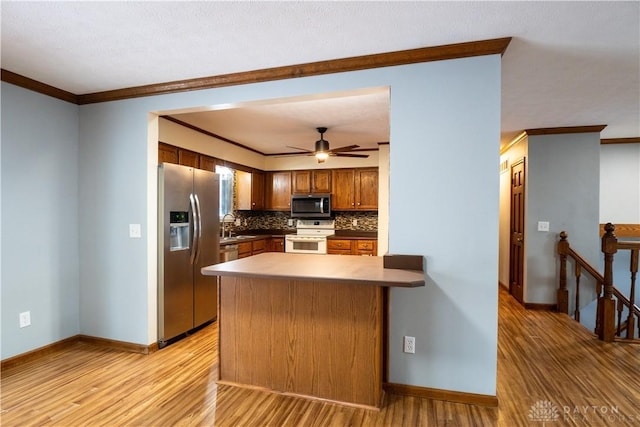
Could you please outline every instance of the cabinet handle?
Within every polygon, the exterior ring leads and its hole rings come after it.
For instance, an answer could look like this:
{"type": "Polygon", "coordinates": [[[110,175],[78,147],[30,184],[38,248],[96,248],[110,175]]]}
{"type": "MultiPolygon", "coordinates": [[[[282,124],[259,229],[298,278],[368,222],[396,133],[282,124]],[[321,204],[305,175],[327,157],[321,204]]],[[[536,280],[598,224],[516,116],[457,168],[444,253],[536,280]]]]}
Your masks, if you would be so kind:
{"type": "Polygon", "coordinates": [[[362,205],[360,204],[362,203],[358,202],[358,206],[362,205]]]}
{"type": "Polygon", "coordinates": [[[355,203],[352,203],[352,206],[355,206],[355,203]]]}

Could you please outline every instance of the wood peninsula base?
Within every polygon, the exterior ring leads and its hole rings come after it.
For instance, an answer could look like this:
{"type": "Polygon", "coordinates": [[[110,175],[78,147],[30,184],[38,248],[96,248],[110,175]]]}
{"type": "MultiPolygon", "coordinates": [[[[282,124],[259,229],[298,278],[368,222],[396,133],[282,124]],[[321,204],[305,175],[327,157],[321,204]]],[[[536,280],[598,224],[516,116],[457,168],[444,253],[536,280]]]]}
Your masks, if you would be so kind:
{"type": "Polygon", "coordinates": [[[399,274],[390,276],[385,272],[373,273],[373,268],[382,268],[382,258],[374,257],[267,253],[202,269],[204,274],[221,276],[219,286],[219,383],[264,389],[280,393],[330,401],[377,410],[382,406],[384,287],[393,285],[407,287],[424,286],[424,273],[393,270],[399,274]],[[340,278],[339,274],[352,274],[354,268],[367,272],[364,278],[352,276],[340,278]],[[392,282],[392,276],[396,281],[400,275],[403,282],[392,282]],[[383,275],[373,279],[371,273],[383,275]],[[314,273],[309,273],[310,266],[314,266],[314,273]]]}

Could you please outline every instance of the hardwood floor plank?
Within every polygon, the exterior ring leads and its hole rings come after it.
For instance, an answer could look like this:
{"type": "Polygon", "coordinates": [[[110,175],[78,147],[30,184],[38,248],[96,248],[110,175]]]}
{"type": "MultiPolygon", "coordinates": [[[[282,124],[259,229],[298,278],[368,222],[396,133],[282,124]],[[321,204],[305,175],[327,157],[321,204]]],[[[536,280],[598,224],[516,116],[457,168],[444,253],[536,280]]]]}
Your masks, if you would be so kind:
{"type": "Polygon", "coordinates": [[[558,419],[547,425],[568,426],[632,426],[640,423],[640,345],[601,342],[590,332],[563,314],[525,309],[500,289],[497,392],[499,408],[476,406],[387,393],[384,407],[379,412],[218,384],[217,327],[215,323],[176,343],[149,355],[126,353],[92,346],[81,342],[2,372],[0,425],[5,426],[239,426],[244,427],[261,426],[425,426],[530,426],[543,424],[529,417],[538,402],[549,402],[558,412],[558,419]]]}

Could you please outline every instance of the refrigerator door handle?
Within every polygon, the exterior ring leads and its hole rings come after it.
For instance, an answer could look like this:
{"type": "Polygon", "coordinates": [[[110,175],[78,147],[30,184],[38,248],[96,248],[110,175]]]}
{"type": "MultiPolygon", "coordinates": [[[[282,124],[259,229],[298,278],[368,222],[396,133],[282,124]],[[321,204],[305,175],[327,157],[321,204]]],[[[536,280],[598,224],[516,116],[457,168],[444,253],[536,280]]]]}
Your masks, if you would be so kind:
{"type": "Polygon", "coordinates": [[[189,197],[193,220],[193,235],[191,241],[191,246],[190,263],[193,265],[196,259],[197,252],[198,238],[200,232],[199,227],[198,215],[195,200],[193,193],[191,193],[189,197]]]}
{"type": "Polygon", "coordinates": [[[195,199],[195,204],[197,211],[197,230],[198,230],[196,234],[197,236],[197,246],[196,251],[195,262],[196,264],[199,260],[200,250],[200,246],[202,235],[202,227],[201,212],[199,199],[197,194],[196,193],[194,197],[195,199]]]}

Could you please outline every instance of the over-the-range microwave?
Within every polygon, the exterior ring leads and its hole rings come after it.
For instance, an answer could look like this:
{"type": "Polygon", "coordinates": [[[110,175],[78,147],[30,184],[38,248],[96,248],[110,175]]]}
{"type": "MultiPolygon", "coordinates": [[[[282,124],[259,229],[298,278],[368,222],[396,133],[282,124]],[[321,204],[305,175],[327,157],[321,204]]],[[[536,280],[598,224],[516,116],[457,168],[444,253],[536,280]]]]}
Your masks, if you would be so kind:
{"type": "Polygon", "coordinates": [[[291,216],[294,218],[331,218],[331,194],[295,194],[291,196],[291,216]]]}

